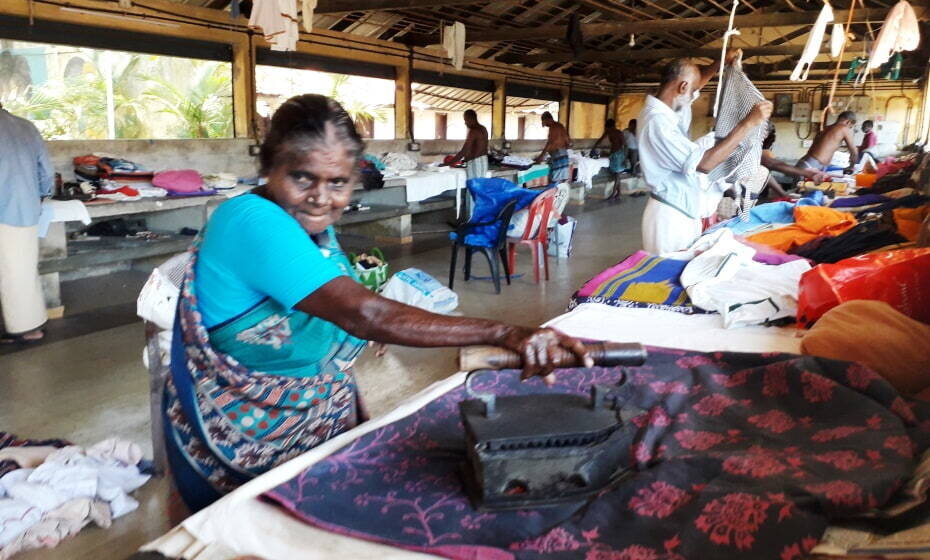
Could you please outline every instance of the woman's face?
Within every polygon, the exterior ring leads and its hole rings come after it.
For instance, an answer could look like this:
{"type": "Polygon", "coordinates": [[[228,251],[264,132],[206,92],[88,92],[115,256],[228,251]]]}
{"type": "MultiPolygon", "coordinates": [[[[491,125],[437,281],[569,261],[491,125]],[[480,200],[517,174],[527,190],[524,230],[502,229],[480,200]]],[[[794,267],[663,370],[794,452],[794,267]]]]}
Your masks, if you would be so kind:
{"type": "Polygon", "coordinates": [[[356,179],[356,162],[339,141],[331,142],[327,140],[324,144],[318,143],[310,149],[299,151],[292,150],[290,157],[284,157],[269,173],[266,191],[270,198],[296,219],[309,234],[320,234],[340,218],[345,207],[349,204],[356,179]]]}

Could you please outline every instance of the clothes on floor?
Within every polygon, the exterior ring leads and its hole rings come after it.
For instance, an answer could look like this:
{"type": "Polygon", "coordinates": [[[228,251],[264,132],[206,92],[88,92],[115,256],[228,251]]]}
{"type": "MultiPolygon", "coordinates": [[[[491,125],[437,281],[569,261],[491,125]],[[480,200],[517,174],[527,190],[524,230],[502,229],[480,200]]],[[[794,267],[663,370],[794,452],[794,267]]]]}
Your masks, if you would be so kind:
{"type": "Polygon", "coordinates": [[[466,179],[486,178],[489,171],[489,163],[487,155],[483,155],[476,158],[466,161],[466,179]]]}
{"type": "MultiPolygon", "coordinates": [[[[146,483],[151,476],[141,473],[137,463],[126,462],[122,459],[141,457],[142,453],[138,445],[123,441],[107,440],[87,450],[76,446],[56,448],[36,467],[12,470],[0,478],[0,559],[6,559],[18,552],[33,548],[56,546],[62,539],[75,534],[92,521],[107,528],[111,521],[135,510],[139,504],[129,494],[146,483]]],[[[15,449],[7,446],[4,450],[15,449]]]]}
{"type": "Polygon", "coordinates": [[[551,183],[558,183],[570,181],[570,157],[567,149],[560,149],[550,152],[549,169],[549,179],[551,183]]]}
{"type": "Polygon", "coordinates": [[[52,194],[54,183],[54,171],[44,142],[36,127],[30,121],[15,116],[0,107],[0,186],[0,225],[23,227],[34,226],[39,222],[41,198],[52,194]]]}
{"type": "Polygon", "coordinates": [[[871,48],[868,64],[869,69],[878,68],[887,62],[893,54],[902,51],[912,51],[919,47],[920,39],[920,32],[917,17],[911,5],[905,0],[901,0],[890,10],[883,23],[881,29],[871,48]]]}
{"type": "Polygon", "coordinates": [[[930,325],[914,320],[882,301],[854,300],[842,304],[825,313],[805,335],[801,343],[802,353],[832,359],[858,362],[878,373],[900,392],[906,395],[914,395],[930,386],[930,325]]]}
{"type": "MultiPolygon", "coordinates": [[[[292,309],[282,300],[299,283],[308,282],[313,292],[321,279],[337,274],[356,278],[331,229],[325,241],[314,241],[301,230],[305,243],[312,247],[297,261],[314,263],[308,280],[292,278],[289,284],[272,282],[283,289],[283,295],[272,296],[207,331],[201,307],[206,288],[199,282],[202,243],[199,238],[194,241],[181,290],[172,343],[171,373],[166,384],[163,412],[167,455],[176,486],[189,509],[197,511],[237,486],[354,426],[364,419],[351,366],[367,343],[350,335],[334,324],[292,309]]],[[[229,236],[216,241],[243,253],[242,245],[229,236]]],[[[283,237],[281,231],[262,220],[262,229],[273,231],[276,239],[283,237]]],[[[277,266],[268,266],[266,272],[275,276],[281,273],[277,266]]],[[[253,269],[269,265],[256,262],[252,254],[253,269]]],[[[220,296],[229,290],[214,284],[220,296]]],[[[262,254],[275,252],[265,247],[262,254]]],[[[215,225],[212,218],[207,231],[215,225]]]]}
{"type": "Polygon", "coordinates": [[[466,459],[458,405],[467,395],[462,387],[449,392],[412,414],[362,436],[264,495],[289,513],[311,525],[342,534],[448,558],[648,558],[755,559],[779,555],[784,550],[808,551],[831,520],[866,514],[884,506],[913,473],[914,461],[930,444],[927,434],[930,404],[907,401],[875,373],[857,364],[780,354],[695,353],[651,348],[648,362],[641,367],[562,370],[551,389],[540,382],[521,382],[514,371],[487,376],[482,388],[501,394],[516,395],[564,393],[587,395],[592,385],[615,385],[625,379],[618,395],[624,406],[645,411],[627,424],[635,433],[629,462],[634,476],[583,503],[487,514],[475,511],[464,492],[458,470],[466,459]]]}
{"type": "Polygon", "coordinates": [[[0,223],[0,308],[7,333],[13,335],[28,333],[43,326],[48,320],[43,292],[38,269],[39,253],[38,225],[26,226],[13,226],[0,223]]]}
{"type": "Polygon", "coordinates": [[[749,241],[771,246],[779,250],[789,252],[793,248],[801,245],[819,237],[828,236],[836,236],[854,227],[857,223],[856,218],[851,214],[819,206],[796,206],[794,210],[795,223],[778,229],[757,233],[748,237],[749,241]]]}
{"type": "Polygon", "coordinates": [[[790,250],[791,253],[818,263],[833,263],[891,245],[905,242],[908,240],[899,234],[894,226],[878,220],[870,220],[857,224],[852,228],[836,236],[825,236],[816,238],[790,250]]]}
{"type": "Polygon", "coordinates": [[[834,17],[833,11],[829,3],[825,1],[823,6],[810,32],[800,59],[789,78],[792,81],[803,81],[807,79],[810,70],[821,49],[825,32],[828,24],[833,21],[834,17]]]}
{"type": "MultiPolygon", "coordinates": [[[[65,440],[55,439],[42,440],[22,439],[11,433],[0,431],[0,451],[6,451],[23,448],[59,448],[71,445],[71,443],[65,440]]],[[[0,478],[12,471],[25,466],[17,462],[16,456],[9,456],[6,458],[0,458],[0,478]]]]}
{"type": "Polygon", "coordinates": [[[453,66],[457,71],[463,68],[465,56],[466,28],[464,24],[460,22],[456,22],[451,25],[445,26],[443,30],[442,44],[446,54],[446,57],[450,58],[453,66]]]}
{"type": "Polygon", "coordinates": [[[694,312],[679,278],[688,261],[663,258],[651,255],[644,251],[638,251],[623,261],[606,269],[583,285],[571,298],[569,309],[584,303],[602,303],[618,307],[643,307],[653,309],[661,309],[686,313],[694,312]]]}

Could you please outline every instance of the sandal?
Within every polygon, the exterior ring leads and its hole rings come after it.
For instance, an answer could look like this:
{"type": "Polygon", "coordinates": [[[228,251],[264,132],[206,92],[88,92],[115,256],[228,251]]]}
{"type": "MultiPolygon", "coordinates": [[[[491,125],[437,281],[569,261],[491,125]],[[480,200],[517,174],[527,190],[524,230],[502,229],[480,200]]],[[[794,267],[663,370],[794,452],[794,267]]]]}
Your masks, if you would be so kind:
{"type": "Polygon", "coordinates": [[[30,331],[29,333],[18,335],[5,334],[0,337],[0,344],[18,344],[22,345],[40,342],[45,338],[46,334],[44,329],[40,329],[36,331],[30,331]],[[27,335],[32,335],[37,332],[41,335],[35,338],[27,335]]]}

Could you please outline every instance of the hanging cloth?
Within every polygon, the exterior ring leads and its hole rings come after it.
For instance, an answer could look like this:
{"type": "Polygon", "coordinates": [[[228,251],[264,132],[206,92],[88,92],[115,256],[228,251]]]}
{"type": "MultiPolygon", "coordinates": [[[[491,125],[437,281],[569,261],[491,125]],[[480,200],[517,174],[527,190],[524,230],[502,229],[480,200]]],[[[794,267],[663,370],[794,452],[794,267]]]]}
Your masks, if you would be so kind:
{"type": "Polygon", "coordinates": [[[296,0],[255,0],[253,6],[249,22],[249,28],[261,31],[264,39],[271,44],[271,50],[280,51],[296,51],[296,45],[299,35],[299,30],[297,20],[296,0]]]}
{"type": "Polygon", "coordinates": [[[914,50],[919,46],[920,36],[917,18],[911,5],[905,0],[900,0],[892,9],[887,16],[871,51],[868,65],[869,69],[877,68],[886,63],[890,59],[892,54],[897,52],[914,50]]]}
{"type": "Polygon", "coordinates": [[[304,29],[307,33],[312,32],[314,11],[317,5],[317,0],[301,0],[301,16],[304,29]]]}
{"type": "Polygon", "coordinates": [[[790,77],[790,81],[802,81],[806,80],[811,67],[820,51],[826,29],[827,24],[833,21],[834,17],[832,7],[826,1],[810,33],[801,57],[790,77]]]}
{"type": "MultiPolygon", "coordinates": [[[[748,212],[752,207],[768,176],[767,170],[760,170],[761,162],[762,143],[768,132],[768,124],[764,123],[758,126],[745,137],[727,159],[708,174],[710,181],[724,181],[732,185],[738,196],[741,217],[748,220],[748,212]]],[[[752,110],[757,103],[764,101],[764,97],[744,73],[738,61],[726,67],[721,77],[721,98],[714,133],[717,143],[725,138],[752,110]]]]}
{"type": "Polygon", "coordinates": [[[841,23],[834,23],[832,28],[831,37],[831,57],[835,58],[839,57],[845,44],[847,39],[844,27],[841,23]]]}
{"type": "Polygon", "coordinates": [[[576,57],[581,55],[584,51],[584,40],[581,25],[581,20],[576,12],[571,14],[566,31],[566,41],[576,57]]]}
{"type": "Polygon", "coordinates": [[[882,79],[891,80],[900,80],[900,74],[903,61],[903,56],[899,51],[892,56],[890,60],[881,66],[880,71],[880,75],[882,79]]]}
{"type": "Polygon", "coordinates": [[[859,74],[867,70],[866,62],[869,60],[864,57],[856,57],[851,61],[846,75],[843,80],[843,83],[847,83],[851,81],[858,81],[859,74]]]}
{"type": "Polygon", "coordinates": [[[457,22],[444,28],[443,39],[443,47],[446,53],[447,57],[451,58],[453,66],[458,70],[462,70],[464,63],[465,36],[466,30],[465,25],[460,22],[457,22]]]}

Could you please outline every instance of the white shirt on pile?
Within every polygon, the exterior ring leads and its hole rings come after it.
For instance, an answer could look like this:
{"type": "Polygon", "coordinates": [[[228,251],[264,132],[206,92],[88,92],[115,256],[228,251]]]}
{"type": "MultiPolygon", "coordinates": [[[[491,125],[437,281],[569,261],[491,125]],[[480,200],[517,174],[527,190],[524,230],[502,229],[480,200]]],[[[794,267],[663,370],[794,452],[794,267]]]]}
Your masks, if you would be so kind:
{"type": "Polygon", "coordinates": [[[722,192],[697,168],[710,144],[692,141],[688,135],[691,115],[690,106],[678,113],[656,97],[649,95],[639,116],[637,134],[640,164],[644,179],[651,192],[651,197],[644,212],[642,227],[644,249],[649,253],[658,254],[686,249],[701,234],[701,217],[707,213],[709,199],[722,192]]]}

